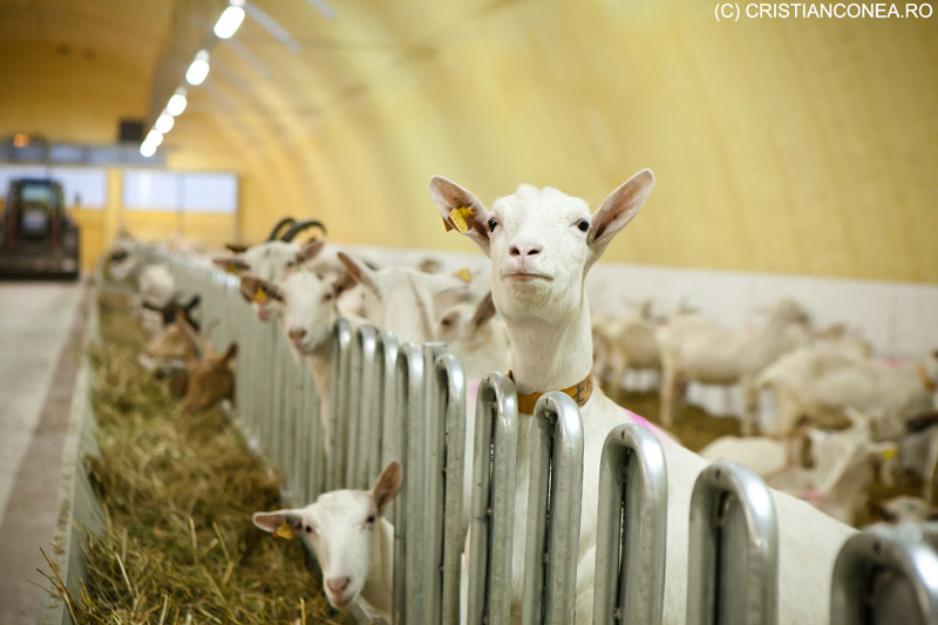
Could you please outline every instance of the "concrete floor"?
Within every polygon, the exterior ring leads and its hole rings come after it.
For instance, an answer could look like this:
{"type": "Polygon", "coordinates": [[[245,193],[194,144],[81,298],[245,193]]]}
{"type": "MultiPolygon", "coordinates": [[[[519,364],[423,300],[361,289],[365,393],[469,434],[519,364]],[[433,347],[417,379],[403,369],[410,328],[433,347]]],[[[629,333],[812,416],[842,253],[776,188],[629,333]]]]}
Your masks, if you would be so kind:
{"type": "Polygon", "coordinates": [[[57,513],[57,491],[61,468],[61,455],[84,324],[81,303],[85,289],[78,283],[0,283],[0,441],[0,603],[0,624],[35,623],[37,609],[42,593],[35,584],[43,580],[35,570],[44,565],[38,548],[49,548],[57,513]]]}

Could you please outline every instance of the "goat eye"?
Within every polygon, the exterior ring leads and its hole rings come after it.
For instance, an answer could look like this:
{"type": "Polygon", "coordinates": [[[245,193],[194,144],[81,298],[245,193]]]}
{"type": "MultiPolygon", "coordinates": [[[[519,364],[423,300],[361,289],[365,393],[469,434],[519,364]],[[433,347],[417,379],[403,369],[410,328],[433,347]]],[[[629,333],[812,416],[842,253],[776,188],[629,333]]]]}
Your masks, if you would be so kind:
{"type": "Polygon", "coordinates": [[[366,523],[371,524],[375,522],[376,518],[374,514],[370,515],[369,515],[366,520],[366,523]]]}
{"type": "Polygon", "coordinates": [[[494,232],[498,224],[498,220],[494,218],[490,218],[487,223],[490,232],[494,232]]]}
{"type": "Polygon", "coordinates": [[[575,224],[578,229],[582,232],[586,232],[590,229],[590,225],[589,221],[585,219],[581,219],[575,224]]]}
{"type": "Polygon", "coordinates": [[[313,532],[312,526],[306,525],[304,529],[307,534],[312,534],[313,532]]]}
{"type": "Polygon", "coordinates": [[[328,293],[323,296],[323,301],[326,302],[330,301],[333,299],[333,295],[332,293],[328,293]]]}

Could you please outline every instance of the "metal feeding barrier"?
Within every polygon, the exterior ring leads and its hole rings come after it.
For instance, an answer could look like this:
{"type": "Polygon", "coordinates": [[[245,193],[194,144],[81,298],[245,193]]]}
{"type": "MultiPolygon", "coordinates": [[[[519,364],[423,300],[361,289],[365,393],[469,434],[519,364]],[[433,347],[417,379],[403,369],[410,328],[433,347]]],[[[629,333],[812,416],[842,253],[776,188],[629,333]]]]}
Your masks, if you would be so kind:
{"type": "Polygon", "coordinates": [[[667,524],[667,469],[662,448],[656,437],[647,429],[637,425],[621,425],[612,430],[607,437],[603,448],[600,470],[594,597],[594,623],[640,623],[655,625],[662,623],[666,554],[667,524]]]}
{"type": "MultiPolygon", "coordinates": [[[[579,409],[569,396],[555,391],[539,399],[533,416],[519,416],[514,385],[503,374],[491,373],[479,382],[474,410],[466,410],[470,385],[458,360],[439,343],[400,343],[392,333],[339,319],[331,331],[331,403],[323,415],[309,360],[296,355],[278,320],[260,324],[242,298],[236,277],[177,258],[156,256],[172,268],[179,289],[203,295],[203,319],[217,350],[236,340],[239,345],[233,418],[255,451],[284,472],[284,498],[290,505],[304,505],[325,491],[340,488],[366,489],[392,459],[402,462],[404,485],[387,514],[394,524],[393,625],[506,625],[519,618],[524,625],[575,624],[577,593],[584,459],[584,433],[579,409]],[[518,472],[519,441],[530,475],[518,472]],[[517,519],[516,502],[527,501],[526,518],[517,519]],[[522,554],[523,571],[513,570],[513,553],[522,554]],[[521,574],[522,599],[511,596],[521,574]]],[[[687,577],[687,625],[775,625],[779,620],[778,522],[771,492],[755,474],[731,463],[717,462],[699,474],[691,496],[689,518],[670,521],[689,533],[688,570],[670,573],[687,577]]],[[[586,463],[599,462],[594,576],[591,582],[593,619],[595,625],[657,624],[663,623],[668,532],[668,469],[658,433],[644,425],[615,426],[607,435],[600,458],[586,457],[586,463]]],[[[901,622],[938,624],[938,557],[930,543],[938,531],[899,534],[880,528],[858,534],[845,544],[834,572],[831,625],[873,625],[911,616],[901,622]]],[[[371,622],[362,610],[352,608],[359,622],[371,622]]]]}

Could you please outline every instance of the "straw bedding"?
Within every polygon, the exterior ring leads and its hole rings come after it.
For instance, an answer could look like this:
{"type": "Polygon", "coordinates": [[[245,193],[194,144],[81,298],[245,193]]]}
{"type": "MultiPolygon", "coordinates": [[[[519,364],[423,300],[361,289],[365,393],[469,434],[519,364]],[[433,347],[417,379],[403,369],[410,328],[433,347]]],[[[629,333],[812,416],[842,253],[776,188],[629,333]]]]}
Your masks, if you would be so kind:
{"type": "Polygon", "coordinates": [[[87,534],[86,580],[80,596],[69,596],[52,562],[46,576],[78,624],[148,623],[344,623],[352,621],[331,609],[320,592],[321,580],[306,563],[306,553],[300,542],[275,539],[253,527],[251,512],[277,508],[280,476],[250,452],[240,435],[217,407],[183,419],[179,405],[135,362],[145,338],[124,297],[104,294],[99,296],[101,344],[92,350],[93,387],[92,401],[99,428],[97,436],[101,457],[84,459],[107,520],[103,535],[87,534]]]}

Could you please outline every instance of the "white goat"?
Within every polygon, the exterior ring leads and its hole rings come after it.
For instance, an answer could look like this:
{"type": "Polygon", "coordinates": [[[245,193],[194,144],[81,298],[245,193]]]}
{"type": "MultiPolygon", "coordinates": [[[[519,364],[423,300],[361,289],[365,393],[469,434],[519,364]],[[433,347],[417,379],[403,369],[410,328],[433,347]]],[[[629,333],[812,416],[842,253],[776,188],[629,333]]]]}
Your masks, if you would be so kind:
{"type": "MultiPolygon", "coordinates": [[[[496,200],[490,212],[472,193],[445,179],[434,177],[429,190],[447,224],[469,236],[491,258],[494,304],[507,323],[511,339],[509,360],[519,393],[524,394],[569,388],[589,378],[592,362],[590,315],[583,282],[589,269],[617,233],[635,216],[653,187],[653,175],[646,169],[615,190],[592,217],[585,202],[552,188],[537,189],[523,184],[513,195],[496,200]]],[[[772,492],[779,518],[780,590],[780,623],[827,623],[830,579],[835,555],[852,530],[787,494],[772,492]]],[[[577,624],[591,623],[599,468],[598,461],[608,432],[620,423],[640,422],[596,389],[581,408],[585,459],[577,579],[577,624]]],[[[707,464],[702,458],[661,435],[668,471],[668,541],[665,590],[664,623],[675,625],[685,623],[689,501],[695,478],[707,464]]],[[[533,420],[525,414],[520,421],[514,528],[512,586],[515,612],[521,603],[529,476],[529,445],[533,420]]]]}
{"type": "Polygon", "coordinates": [[[660,391],[661,401],[661,422],[670,426],[673,421],[674,398],[678,388],[690,381],[720,385],[738,384],[742,387],[744,403],[741,423],[743,434],[751,434],[756,426],[758,407],[758,396],[755,379],[760,372],[782,355],[806,343],[808,339],[807,316],[796,303],[784,300],[776,308],[765,326],[752,333],[743,333],[722,326],[700,315],[680,316],[658,330],[663,372],[663,378],[660,391]]]}
{"type": "MultiPolygon", "coordinates": [[[[332,278],[316,273],[316,255],[324,249],[322,243],[306,245],[301,251],[302,259],[296,261],[277,285],[250,275],[241,277],[241,291],[248,294],[263,293],[264,306],[275,305],[283,313],[284,328],[296,351],[309,358],[320,402],[319,413],[323,442],[331,439],[330,419],[332,400],[332,329],[340,313],[355,325],[367,322],[395,334],[401,341],[428,342],[436,339],[432,303],[434,295],[449,288],[464,288],[465,283],[452,277],[431,276],[402,268],[390,268],[374,271],[341,252],[337,253],[343,265],[349,267],[354,281],[362,282],[362,286],[355,286],[344,277],[332,278]]],[[[327,446],[324,450],[328,455],[331,451],[327,446]]]]}
{"type": "Polygon", "coordinates": [[[938,376],[938,352],[920,363],[906,363],[876,359],[860,359],[836,350],[821,348],[802,348],[787,354],[765,370],[757,379],[758,388],[771,388],[775,400],[777,415],[776,434],[787,434],[803,417],[817,419],[833,410],[840,411],[850,407],[866,413],[883,415],[885,430],[877,433],[877,439],[896,438],[904,432],[904,419],[931,409],[938,376]]]}
{"type": "Polygon", "coordinates": [[[938,520],[938,510],[923,499],[909,496],[898,496],[882,504],[875,505],[876,512],[887,522],[895,524],[932,522],[938,520]]]}
{"type": "Polygon", "coordinates": [[[661,366],[660,351],[656,336],[657,325],[651,315],[651,301],[642,306],[641,315],[625,316],[594,315],[592,325],[593,336],[597,365],[596,377],[602,381],[608,378],[614,389],[619,388],[627,370],[659,370],[661,366]]]}
{"type": "MultiPolygon", "coordinates": [[[[448,349],[461,363],[466,377],[471,383],[477,382],[485,375],[493,371],[507,371],[510,339],[505,322],[496,315],[496,310],[492,298],[490,293],[474,307],[470,304],[459,304],[445,311],[438,322],[437,339],[446,342],[448,349]]],[[[469,401],[468,406],[474,409],[474,401],[469,401]]]]}
{"type": "Polygon", "coordinates": [[[468,292],[468,283],[449,274],[428,274],[408,267],[390,267],[374,270],[343,252],[337,252],[338,259],[344,265],[352,279],[363,288],[363,315],[365,320],[382,329],[393,332],[401,342],[409,341],[419,343],[436,340],[436,322],[437,315],[434,305],[435,300],[446,294],[468,292]]]}
{"type": "Polygon", "coordinates": [[[818,429],[808,430],[810,463],[811,467],[807,469],[797,469],[769,477],[768,481],[771,485],[797,494],[828,514],[846,523],[852,523],[856,512],[867,502],[866,491],[874,479],[876,465],[883,460],[894,457],[897,451],[896,443],[877,443],[872,440],[872,420],[869,416],[851,409],[846,412],[853,424],[847,430],[829,432],[818,429]]]}
{"type": "Polygon", "coordinates": [[[711,461],[726,460],[745,466],[764,479],[789,468],[789,456],[785,442],[772,438],[759,436],[751,437],[723,436],[713,441],[700,451],[701,456],[711,461]]]}
{"type": "Polygon", "coordinates": [[[342,609],[359,597],[367,614],[390,621],[392,600],[393,548],[393,527],[382,515],[398,492],[402,483],[402,468],[397,462],[391,462],[377,479],[371,491],[357,490],[338,490],[321,494],[314,503],[303,508],[254,513],[253,523],[264,531],[287,537],[295,531],[315,554],[322,571],[324,590],[329,603],[336,608],[342,609]]]}
{"type": "Polygon", "coordinates": [[[175,289],[175,280],[168,267],[162,264],[152,264],[142,267],[137,277],[138,291],[141,305],[139,311],[145,330],[149,336],[155,336],[163,328],[163,315],[158,310],[166,307],[172,302],[175,289]]]}

